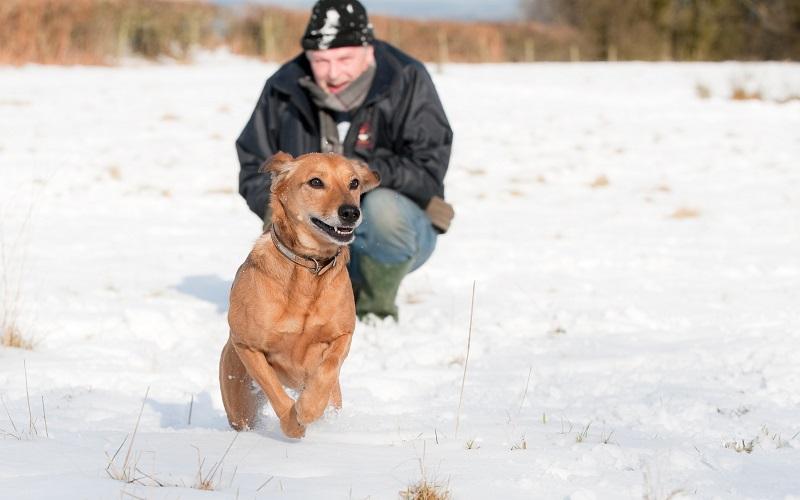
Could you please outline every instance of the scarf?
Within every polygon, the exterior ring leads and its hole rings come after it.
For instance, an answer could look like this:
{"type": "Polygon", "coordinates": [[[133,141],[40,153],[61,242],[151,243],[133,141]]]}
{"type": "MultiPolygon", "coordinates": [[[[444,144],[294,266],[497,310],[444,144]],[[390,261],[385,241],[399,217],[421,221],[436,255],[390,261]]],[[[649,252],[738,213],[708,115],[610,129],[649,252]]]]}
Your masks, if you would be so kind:
{"type": "Polygon", "coordinates": [[[373,81],[375,73],[375,65],[370,65],[362,74],[350,83],[347,87],[337,94],[327,93],[315,83],[310,76],[305,76],[298,80],[298,84],[307,90],[312,101],[317,107],[319,111],[321,149],[322,153],[333,152],[343,154],[343,143],[349,129],[352,113],[362,105],[368,93],[373,81]]]}

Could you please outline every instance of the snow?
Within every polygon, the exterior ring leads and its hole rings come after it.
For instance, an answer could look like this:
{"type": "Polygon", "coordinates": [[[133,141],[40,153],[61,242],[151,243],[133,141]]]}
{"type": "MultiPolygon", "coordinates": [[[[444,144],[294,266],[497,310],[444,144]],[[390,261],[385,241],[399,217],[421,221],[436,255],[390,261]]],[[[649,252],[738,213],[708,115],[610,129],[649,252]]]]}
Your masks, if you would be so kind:
{"type": "Polygon", "coordinates": [[[217,383],[218,355],[227,337],[227,289],[261,227],[236,192],[237,165],[233,143],[274,65],[219,54],[202,56],[195,64],[133,64],[112,68],[26,66],[0,68],[0,218],[4,304],[35,348],[0,348],[0,499],[176,498],[392,498],[425,476],[448,487],[454,498],[664,499],[669,498],[800,498],[800,309],[800,101],[778,102],[800,94],[800,65],[787,63],[450,65],[431,69],[457,137],[446,188],[458,217],[427,265],[407,278],[400,291],[401,324],[358,325],[342,376],[344,409],[311,426],[301,442],[283,438],[271,412],[264,429],[237,435],[227,427],[217,383]],[[111,457],[125,441],[112,465],[120,470],[135,427],[130,462],[138,466],[135,483],[114,480],[105,473],[111,457]],[[201,459],[204,477],[224,455],[211,492],[194,489],[201,459]],[[463,405],[458,413],[474,282],[476,289],[463,405]],[[736,85],[761,90],[764,100],[734,101],[728,97],[736,85]]]}

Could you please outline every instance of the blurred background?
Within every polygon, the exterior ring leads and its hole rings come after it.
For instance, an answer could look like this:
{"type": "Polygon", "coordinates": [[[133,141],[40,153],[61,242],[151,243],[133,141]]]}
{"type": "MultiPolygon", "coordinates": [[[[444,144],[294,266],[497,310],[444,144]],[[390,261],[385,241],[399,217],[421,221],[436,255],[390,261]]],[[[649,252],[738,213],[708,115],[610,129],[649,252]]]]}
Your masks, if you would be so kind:
{"type": "MultiPolygon", "coordinates": [[[[427,62],[643,61],[800,60],[800,0],[502,0],[488,3],[475,0],[404,1],[398,0],[365,0],[378,36],[427,62]]],[[[280,0],[254,3],[232,0],[3,0],[0,5],[0,64],[113,64],[127,57],[191,59],[193,50],[225,48],[235,53],[281,62],[295,55],[313,0],[280,0]]]]}

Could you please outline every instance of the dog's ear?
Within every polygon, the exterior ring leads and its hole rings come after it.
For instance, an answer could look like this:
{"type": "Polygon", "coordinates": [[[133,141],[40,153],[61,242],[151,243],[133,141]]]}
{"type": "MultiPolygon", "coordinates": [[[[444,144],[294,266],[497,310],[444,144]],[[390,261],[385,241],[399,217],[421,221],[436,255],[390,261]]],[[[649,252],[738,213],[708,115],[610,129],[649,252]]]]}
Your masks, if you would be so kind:
{"type": "Polygon", "coordinates": [[[362,193],[367,192],[377,187],[380,183],[380,176],[377,171],[371,170],[367,164],[359,160],[351,160],[361,180],[362,189],[362,193]]]}
{"type": "Polygon", "coordinates": [[[280,151],[264,162],[259,169],[259,172],[266,173],[271,173],[275,175],[282,173],[289,169],[291,167],[291,163],[294,159],[291,155],[282,151],[280,151]]]}
{"type": "Polygon", "coordinates": [[[263,164],[258,171],[271,174],[270,191],[272,193],[276,193],[286,177],[295,165],[293,157],[289,154],[279,151],[263,164]]]}

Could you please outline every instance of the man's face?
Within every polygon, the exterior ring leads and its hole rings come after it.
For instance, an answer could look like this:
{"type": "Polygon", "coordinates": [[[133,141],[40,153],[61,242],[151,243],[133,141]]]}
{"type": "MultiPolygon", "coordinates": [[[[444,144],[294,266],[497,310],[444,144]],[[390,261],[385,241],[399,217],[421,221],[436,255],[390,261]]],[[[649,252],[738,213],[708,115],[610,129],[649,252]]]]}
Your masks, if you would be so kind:
{"type": "Polygon", "coordinates": [[[340,92],[363,73],[374,61],[374,51],[372,46],[364,47],[342,47],[323,50],[310,50],[305,52],[310,63],[313,75],[317,85],[325,91],[334,94],[340,92]]]}

